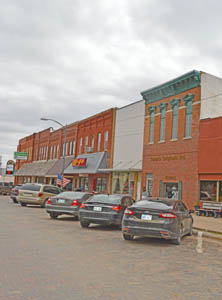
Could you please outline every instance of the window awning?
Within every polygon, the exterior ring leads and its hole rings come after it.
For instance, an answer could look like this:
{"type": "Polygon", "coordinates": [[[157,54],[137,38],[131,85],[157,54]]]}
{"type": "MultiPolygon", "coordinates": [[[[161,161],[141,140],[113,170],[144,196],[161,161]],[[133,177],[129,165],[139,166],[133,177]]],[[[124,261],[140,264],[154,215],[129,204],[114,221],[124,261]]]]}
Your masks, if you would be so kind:
{"type": "Polygon", "coordinates": [[[38,161],[30,163],[25,163],[20,169],[16,171],[14,175],[17,176],[35,176],[42,177],[46,176],[49,170],[56,164],[57,160],[51,160],[47,161],[38,161]]]}
{"type": "Polygon", "coordinates": [[[106,170],[107,167],[106,152],[98,152],[96,153],[92,153],[79,155],[75,158],[78,159],[85,158],[86,160],[86,165],[81,167],[79,166],[78,168],[77,166],[73,167],[71,162],[69,165],[64,171],[64,174],[92,174],[101,173],[105,171],[103,171],[101,172],[100,169],[105,170],[106,170]]]}

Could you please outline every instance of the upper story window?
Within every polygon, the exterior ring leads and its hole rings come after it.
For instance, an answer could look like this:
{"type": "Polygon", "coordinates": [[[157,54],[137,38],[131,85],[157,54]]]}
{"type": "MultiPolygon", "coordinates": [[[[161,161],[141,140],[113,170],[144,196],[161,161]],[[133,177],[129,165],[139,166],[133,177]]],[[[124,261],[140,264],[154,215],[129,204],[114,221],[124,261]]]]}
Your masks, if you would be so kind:
{"type": "Polygon", "coordinates": [[[106,131],[104,135],[104,151],[107,151],[108,147],[108,131],[106,131]]]}
{"type": "Polygon", "coordinates": [[[54,145],[53,158],[53,159],[56,158],[56,145],[54,145]]]}
{"type": "Polygon", "coordinates": [[[84,152],[86,153],[87,152],[88,144],[88,136],[86,136],[85,139],[84,152]]]}
{"type": "Polygon", "coordinates": [[[91,140],[91,150],[93,153],[94,149],[94,144],[95,140],[94,135],[92,135],[91,140]]]}
{"type": "Polygon", "coordinates": [[[79,154],[81,154],[82,150],[82,144],[83,140],[84,139],[80,138],[79,149],[79,154]]]}
{"type": "Polygon", "coordinates": [[[185,137],[191,137],[192,121],[192,106],[194,95],[192,94],[188,94],[183,98],[184,102],[184,103],[186,107],[186,114],[185,133],[185,137]]]}
{"type": "Polygon", "coordinates": [[[54,158],[53,157],[53,146],[51,146],[50,149],[50,159],[54,158]]]}
{"type": "MultiPolygon", "coordinates": [[[[55,158],[59,158],[59,143],[57,146],[56,154],[55,158]]],[[[55,147],[56,147],[56,146],[55,145],[55,147]]]]}
{"type": "Polygon", "coordinates": [[[160,141],[164,141],[165,139],[165,130],[166,116],[166,112],[168,104],[169,103],[160,103],[159,106],[161,115],[160,126],[160,141]]]}
{"type": "Polygon", "coordinates": [[[173,111],[172,128],[171,138],[174,140],[177,139],[178,133],[178,113],[180,101],[180,99],[174,99],[169,103],[171,103],[171,107],[173,111]]]}
{"type": "Polygon", "coordinates": [[[73,146],[72,151],[72,155],[75,155],[75,152],[76,142],[77,141],[73,140],[73,146]]]}
{"type": "Polygon", "coordinates": [[[97,144],[97,151],[100,152],[101,146],[101,133],[98,133],[97,144]]]}
{"type": "Polygon", "coordinates": [[[62,156],[64,156],[66,151],[66,144],[64,142],[63,145],[62,156]]]}
{"type": "Polygon", "coordinates": [[[72,155],[72,143],[74,142],[70,141],[69,144],[69,155],[72,155]]]}
{"type": "Polygon", "coordinates": [[[154,142],[154,127],[155,115],[156,107],[154,106],[149,107],[148,109],[150,116],[150,127],[149,138],[149,142],[152,143],[154,142]]]}

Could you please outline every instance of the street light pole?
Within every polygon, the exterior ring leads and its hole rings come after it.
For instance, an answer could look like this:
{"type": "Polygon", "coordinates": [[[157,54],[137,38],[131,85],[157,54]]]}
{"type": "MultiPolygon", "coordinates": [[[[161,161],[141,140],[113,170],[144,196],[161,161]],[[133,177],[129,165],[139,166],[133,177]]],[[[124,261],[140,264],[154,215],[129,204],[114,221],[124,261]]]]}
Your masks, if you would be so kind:
{"type": "Polygon", "coordinates": [[[64,141],[64,146],[63,148],[63,144],[62,142],[62,147],[63,163],[62,172],[61,174],[62,178],[61,187],[63,191],[63,183],[64,175],[65,163],[66,147],[67,130],[67,125],[64,125],[58,121],[53,119],[45,118],[40,118],[40,120],[47,121],[51,121],[56,123],[60,125],[63,131],[64,141]]]}

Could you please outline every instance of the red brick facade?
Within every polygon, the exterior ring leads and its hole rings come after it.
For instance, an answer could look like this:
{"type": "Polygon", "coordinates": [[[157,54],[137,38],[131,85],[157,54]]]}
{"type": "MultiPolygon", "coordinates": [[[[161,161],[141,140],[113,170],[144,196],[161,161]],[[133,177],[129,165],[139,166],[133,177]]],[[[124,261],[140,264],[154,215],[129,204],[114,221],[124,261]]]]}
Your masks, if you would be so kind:
{"type": "Polygon", "coordinates": [[[143,164],[142,182],[143,190],[146,188],[146,181],[147,175],[152,178],[152,196],[157,197],[166,197],[166,193],[165,189],[168,183],[175,183],[179,188],[178,194],[188,207],[192,208],[199,197],[198,190],[198,153],[199,131],[200,105],[200,86],[196,87],[160,100],[153,101],[150,103],[146,104],[145,118],[144,137],[143,164]],[[184,101],[184,97],[189,94],[194,95],[192,107],[192,120],[191,137],[187,138],[185,136],[186,110],[187,109],[184,101]],[[172,140],[172,129],[173,113],[170,101],[174,99],[180,99],[178,114],[178,130],[177,139],[172,140]],[[165,116],[165,137],[164,141],[160,141],[160,129],[161,117],[159,105],[161,103],[168,103],[165,116]],[[156,106],[154,124],[154,138],[153,143],[149,143],[150,125],[150,115],[148,109],[152,106],[156,106]]]}

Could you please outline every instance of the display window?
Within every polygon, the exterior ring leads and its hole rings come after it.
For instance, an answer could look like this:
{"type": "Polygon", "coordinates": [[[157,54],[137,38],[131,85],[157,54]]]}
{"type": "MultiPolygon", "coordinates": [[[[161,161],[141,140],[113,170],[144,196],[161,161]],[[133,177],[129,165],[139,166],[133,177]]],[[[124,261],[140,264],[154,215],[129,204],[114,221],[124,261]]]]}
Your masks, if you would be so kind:
{"type": "Polygon", "coordinates": [[[175,183],[169,182],[171,183],[164,183],[164,198],[174,199],[178,200],[178,183],[174,182],[175,183]]]}
{"type": "Polygon", "coordinates": [[[217,201],[217,181],[200,181],[200,200],[211,201],[217,201]]]}
{"type": "Polygon", "coordinates": [[[114,171],[112,181],[112,193],[121,194],[129,194],[133,196],[134,192],[134,174],[132,173],[115,173],[114,171]]]}
{"type": "Polygon", "coordinates": [[[80,180],[80,187],[82,191],[88,191],[88,177],[81,177],[80,180]]]}
{"type": "Polygon", "coordinates": [[[96,181],[96,192],[105,193],[107,190],[107,179],[105,178],[97,178],[96,181]]]}

